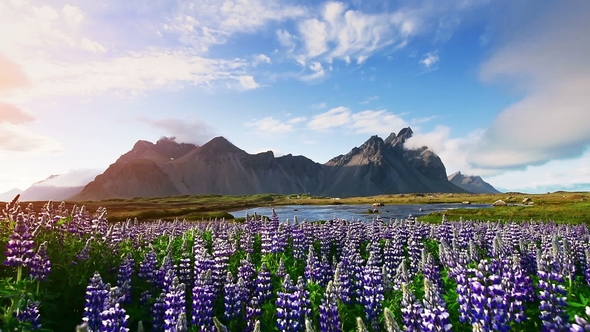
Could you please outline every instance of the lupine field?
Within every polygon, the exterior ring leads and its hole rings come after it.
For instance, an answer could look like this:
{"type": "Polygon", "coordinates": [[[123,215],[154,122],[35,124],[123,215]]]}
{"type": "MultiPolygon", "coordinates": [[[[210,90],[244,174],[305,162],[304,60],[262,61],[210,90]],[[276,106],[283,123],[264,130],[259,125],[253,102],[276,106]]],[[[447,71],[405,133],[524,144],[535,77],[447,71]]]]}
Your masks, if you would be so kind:
{"type": "Polygon", "coordinates": [[[590,233],[586,224],[570,225],[548,221],[500,222],[442,220],[441,224],[429,224],[414,220],[375,220],[369,223],[335,218],[325,222],[290,221],[281,219],[275,214],[269,217],[247,216],[245,222],[175,220],[149,222],[133,221],[109,223],[106,208],[91,212],[82,207],[47,204],[36,214],[30,206],[23,209],[15,199],[3,209],[0,233],[0,243],[6,247],[0,272],[0,331],[52,330],[56,331],[302,331],[590,331],[588,300],[590,296],[590,233]]]}

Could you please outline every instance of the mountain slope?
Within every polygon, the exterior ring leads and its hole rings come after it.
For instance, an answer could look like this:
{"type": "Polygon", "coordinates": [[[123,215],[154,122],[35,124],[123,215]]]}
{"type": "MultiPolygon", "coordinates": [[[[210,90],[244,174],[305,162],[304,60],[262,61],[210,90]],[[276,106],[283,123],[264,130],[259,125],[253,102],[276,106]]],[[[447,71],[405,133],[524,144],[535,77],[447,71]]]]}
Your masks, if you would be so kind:
{"type": "Polygon", "coordinates": [[[0,202],[9,202],[17,195],[22,193],[23,191],[17,188],[15,188],[3,193],[0,193],[0,202]]]}
{"type": "Polygon", "coordinates": [[[154,144],[144,141],[137,142],[131,151],[123,155],[102,174],[84,188],[81,193],[72,198],[76,200],[165,196],[185,194],[211,194],[240,195],[264,193],[295,193],[308,192],[314,195],[324,195],[340,197],[392,193],[427,192],[459,192],[464,191],[448,182],[445,168],[439,157],[425,147],[418,150],[405,150],[402,143],[413,134],[410,128],[404,128],[398,135],[392,134],[385,141],[377,136],[372,137],[360,147],[356,147],[347,154],[336,157],[325,164],[319,164],[303,156],[286,155],[277,158],[271,151],[255,154],[249,154],[222,137],[216,137],[202,146],[184,145],[169,139],[154,144]]]}
{"type": "Polygon", "coordinates": [[[480,193],[500,193],[500,191],[496,190],[492,185],[486,182],[479,176],[467,176],[460,173],[462,172],[456,172],[448,176],[449,181],[457,186],[462,188],[470,192],[479,194],[480,193]]]}

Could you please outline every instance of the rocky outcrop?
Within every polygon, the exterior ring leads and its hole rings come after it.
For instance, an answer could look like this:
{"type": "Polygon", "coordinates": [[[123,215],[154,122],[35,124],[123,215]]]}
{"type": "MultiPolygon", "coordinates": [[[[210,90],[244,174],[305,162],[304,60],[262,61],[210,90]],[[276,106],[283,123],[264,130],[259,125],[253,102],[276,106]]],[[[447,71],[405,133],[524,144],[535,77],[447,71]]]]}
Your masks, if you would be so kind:
{"type": "Polygon", "coordinates": [[[448,176],[448,180],[455,185],[462,188],[467,191],[473,193],[479,194],[490,193],[488,194],[501,193],[495,189],[492,185],[486,182],[479,176],[469,176],[461,174],[461,172],[456,172],[448,176]]]}

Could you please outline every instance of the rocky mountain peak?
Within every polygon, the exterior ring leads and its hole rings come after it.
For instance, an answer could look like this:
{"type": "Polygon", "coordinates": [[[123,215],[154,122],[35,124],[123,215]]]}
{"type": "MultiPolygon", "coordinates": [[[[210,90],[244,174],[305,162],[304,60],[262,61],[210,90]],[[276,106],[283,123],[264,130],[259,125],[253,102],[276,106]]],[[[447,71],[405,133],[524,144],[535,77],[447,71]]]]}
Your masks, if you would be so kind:
{"type": "Polygon", "coordinates": [[[410,127],[406,127],[406,128],[401,129],[398,134],[392,133],[386,138],[385,143],[391,146],[398,148],[403,148],[403,144],[407,141],[406,140],[412,137],[413,133],[412,129],[410,127]]]}
{"type": "Polygon", "coordinates": [[[199,154],[216,154],[237,153],[247,153],[239,148],[222,136],[219,136],[214,138],[199,148],[199,154]]]}

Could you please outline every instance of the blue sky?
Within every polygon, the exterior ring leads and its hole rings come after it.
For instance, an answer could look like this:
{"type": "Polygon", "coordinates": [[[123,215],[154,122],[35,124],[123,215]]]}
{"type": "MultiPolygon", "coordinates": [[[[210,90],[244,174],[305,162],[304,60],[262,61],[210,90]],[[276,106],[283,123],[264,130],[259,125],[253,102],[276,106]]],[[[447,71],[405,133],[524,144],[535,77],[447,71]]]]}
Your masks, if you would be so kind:
{"type": "Polygon", "coordinates": [[[409,125],[416,133],[407,146],[427,145],[441,157],[449,174],[455,171],[480,175],[500,189],[534,192],[590,188],[590,131],[586,128],[590,118],[590,32],[590,1],[545,1],[427,0],[326,2],[245,0],[209,1],[57,1],[8,0],[0,3],[0,158],[0,193],[15,187],[23,189],[52,174],[69,174],[61,179],[69,184],[88,181],[142,139],[155,141],[162,136],[177,136],[177,140],[201,144],[220,134],[250,153],[272,150],[277,154],[300,154],[322,163],[357,146],[374,134],[384,137],[409,125]]]}

